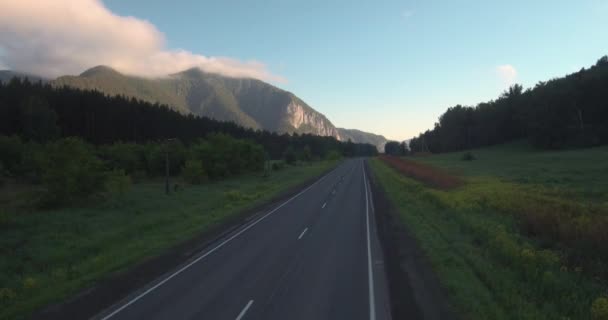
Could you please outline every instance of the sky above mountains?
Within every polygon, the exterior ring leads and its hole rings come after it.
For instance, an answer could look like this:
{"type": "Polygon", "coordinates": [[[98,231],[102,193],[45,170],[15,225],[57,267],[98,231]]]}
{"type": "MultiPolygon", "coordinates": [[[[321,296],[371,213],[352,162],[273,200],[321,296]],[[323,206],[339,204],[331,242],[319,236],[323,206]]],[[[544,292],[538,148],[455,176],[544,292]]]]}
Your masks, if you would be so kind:
{"type": "Polygon", "coordinates": [[[105,64],[127,73],[148,76],[156,76],[180,71],[192,66],[230,76],[258,78],[293,92],[331,119],[337,126],[355,128],[381,134],[393,139],[407,139],[432,126],[440,114],[448,107],[458,104],[472,105],[496,97],[513,82],[532,87],[537,82],[570,73],[592,64],[601,56],[608,53],[608,0],[556,1],[373,1],[307,1],[285,0],[255,1],[204,1],[88,0],[19,1],[0,0],[0,67],[46,75],[76,74],[94,65],[105,64]]]}

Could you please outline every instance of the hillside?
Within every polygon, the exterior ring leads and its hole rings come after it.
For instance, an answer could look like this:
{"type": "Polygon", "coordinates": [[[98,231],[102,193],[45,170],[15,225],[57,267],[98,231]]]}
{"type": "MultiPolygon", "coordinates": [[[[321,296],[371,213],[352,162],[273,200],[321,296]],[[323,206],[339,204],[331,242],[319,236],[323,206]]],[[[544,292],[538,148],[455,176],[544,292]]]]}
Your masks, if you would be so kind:
{"type": "Polygon", "coordinates": [[[348,141],[349,139],[354,142],[363,143],[368,143],[376,146],[379,152],[384,152],[384,146],[388,140],[384,136],[371,133],[365,132],[355,129],[337,128],[338,132],[340,136],[343,141],[348,141]]]}
{"type": "Polygon", "coordinates": [[[30,80],[31,81],[41,81],[45,82],[49,80],[42,77],[34,75],[8,70],[0,70],[0,83],[3,82],[7,82],[11,80],[11,79],[15,77],[20,78],[26,78],[30,80]]]}
{"type": "Polygon", "coordinates": [[[293,94],[258,80],[230,78],[215,74],[206,73],[198,69],[191,69],[162,78],[150,79],[124,75],[106,66],[99,66],[88,70],[77,76],[63,76],[51,82],[56,86],[68,86],[83,89],[94,89],[113,95],[123,95],[154,103],[166,104],[184,114],[190,113],[223,121],[231,121],[249,128],[264,129],[281,133],[308,133],[318,135],[339,137],[337,129],[326,117],[309,106],[293,94]]]}

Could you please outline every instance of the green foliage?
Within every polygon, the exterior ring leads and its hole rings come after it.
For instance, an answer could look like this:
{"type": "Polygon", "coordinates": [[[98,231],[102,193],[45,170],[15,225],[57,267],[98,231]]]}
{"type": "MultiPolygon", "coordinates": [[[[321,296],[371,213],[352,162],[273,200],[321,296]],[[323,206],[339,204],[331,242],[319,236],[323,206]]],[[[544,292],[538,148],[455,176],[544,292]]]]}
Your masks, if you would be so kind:
{"type": "Polygon", "coordinates": [[[47,189],[42,201],[43,205],[48,205],[53,206],[70,202],[78,198],[86,197],[99,191],[103,190],[105,178],[102,163],[95,155],[92,147],[81,140],[77,138],[65,138],[49,144],[46,147],[46,157],[43,169],[43,182],[47,189]]]}
{"type": "Polygon", "coordinates": [[[271,167],[273,171],[277,171],[281,170],[285,168],[285,164],[287,164],[282,160],[276,160],[278,161],[273,161],[271,167]]]}
{"type": "Polygon", "coordinates": [[[56,123],[57,121],[57,115],[56,113],[43,98],[36,96],[32,96],[25,98],[21,105],[21,119],[23,127],[23,134],[27,139],[42,142],[51,140],[59,136],[59,128],[56,123]]]}
{"type": "Polygon", "coordinates": [[[114,170],[107,174],[105,184],[105,188],[109,193],[112,197],[119,198],[123,198],[130,189],[132,185],[132,181],[130,177],[122,170],[114,170]]]}
{"type": "Polygon", "coordinates": [[[186,162],[181,174],[182,174],[183,179],[187,182],[191,184],[201,184],[207,180],[207,174],[203,168],[202,161],[197,159],[190,159],[186,161],[186,162]]]}
{"type": "MultiPolygon", "coordinates": [[[[110,69],[101,67],[83,73],[88,80],[83,91],[66,87],[37,84],[17,79],[7,84],[0,83],[0,135],[19,135],[29,141],[33,138],[42,142],[58,136],[52,132],[54,113],[58,120],[56,124],[60,127],[58,133],[64,137],[77,136],[95,145],[109,145],[127,141],[139,144],[166,142],[167,138],[174,138],[186,145],[194,144],[199,139],[215,133],[222,133],[237,139],[252,141],[262,146],[272,160],[282,158],[289,144],[298,150],[308,145],[313,157],[323,158],[329,150],[337,150],[350,156],[373,155],[377,152],[373,145],[340,142],[334,137],[305,134],[278,134],[273,132],[250,129],[259,127],[259,123],[276,124],[278,120],[275,113],[268,114],[259,122],[240,110],[240,105],[235,104],[234,93],[223,89],[222,82],[244,81],[262,91],[266,85],[251,80],[215,79],[210,83],[204,83],[194,79],[200,76],[194,69],[192,76],[184,73],[185,80],[184,87],[178,87],[179,99],[191,99],[195,109],[192,114],[186,115],[188,108],[180,108],[178,101],[162,99],[157,94],[161,96],[169,90],[171,94],[175,94],[175,87],[165,82],[148,87],[144,92],[151,94],[142,100],[132,98],[140,88],[130,86],[140,82],[140,78],[123,81],[125,77],[110,69]],[[201,104],[210,103],[211,107],[204,110],[223,120],[233,120],[234,122],[220,121],[192,115],[202,113],[201,104]],[[120,91],[103,93],[98,85],[111,87],[120,91]],[[218,89],[219,96],[212,94],[206,100],[202,97],[218,89]],[[198,93],[190,96],[187,92],[194,90],[198,93]],[[97,84],[98,79],[105,84],[97,84]],[[246,127],[241,127],[234,123],[239,123],[246,127]],[[23,109],[28,111],[24,117],[23,109]],[[176,107],[181,113],[171,108],[176,107]]],[[[161,173],[157,150],[144,149],[139,157],[147,166],[148,174],[153,176],[161,173]]],[[[247,108],[266,112],[268,103],[284,104],[286,100],[270,91],[271,101],[266,99],[248,99],[247,108]]],[[[119,150],[105,150],[111,161],[133,161],[123,152],[132,151],[126,146],[120,146],[119,150]]],[[[177,173],[184,163],[185,155],[171,152],[170,158],[171,172],[177,173]]],[[[287,132],[299,131],[312,132],[316,128],[287,128],[287,132]]],[[[60,77],[54,84],[70,84],[69,77],[60,77]]],[[[287,99],[298,99],[289,93],[285,93],[287,99]]],[[[310,113],[316,112],[299,102],[310,113]]],[[[240,91],[241,86],[237,84],[235,90],[240,91]]],[[[282,132],[280,124],[275,130],[282,132]]],[[[132,169],[123,168],[130,174],[132,169]]]]}
{"type": "Polygon", "coordinates": [[[326,160],[332,161],[336,161],[342,159],[342,155],[337,151],[335,150],[331,150],[326,156],[326,160]]]}
{"type": "Polygon", "coordinates": [[[592,305],[591,309],[592,319],[595,320],[608,320],[608,298],[606,297],[600,297],[595,300],[592,305]]]}
{"type": "Polygon", "coordinates": [[[408,146],[405,142],[389,141],[385,144],[384,149],[384,153],[388,155],[399,156],[404,156],[408,154],[409,152],[408,146]]]}
{"type": "Polygon", "coordinates": [[[306,145],[302,150],[300,159],[301,158],[304,161],[310,162],[312,159],[312,153],[310,147],[311,146],[306,145]]]}
{"type": "Polygon", "coordinates": [[[188,150],[180,140],[173,140],[172,141],[159,143],[147,143],[143,148],[143,158],[145,162],[146,170],[149,176],[164,176],[166,173],[166,166],[167,154],[169,161],[169,170],[171,175],[178,174],[184,165],[188,150]]]}
{"type": "Polygon", "coordinates": [[[466,161],[472,161],[476,159],[472,152],[468,151],[462,155],[461,160],[466,161]]]}
{"type": "Polygon", "coordinates": [[[109,145],[99,146],[99,152],[100,156],[109,168],[117,170],[124,170],[128,175],[138,171],[146,170],[146,166],[144,154],[144,146],[132,143],[126,143],[119,142],[109,145]]]}
{"type": "MultiPolygon", "coordinates": [[[[107,278],[118,270],[125,270],[180,243],[209,231],[213,227],[238,219],[245,209],[268,201],[287,189],[294,187],[330,169],[334,163],[320,162],[307,166],[294,166],[274,173],[266,179],[260,179],[258,174],[247,174],[211,183],[187,187],[169,197],[162,197],[163,182],[154,180],[132,186],[119,202],[96,201],[84,206],[72,206],[48,210],[35,210],[25,213],[18,209],[6,211],[6,215],[0,214],[0,246],[2,253],[0,260],[0,319],[29,319],[33,313],[52,303],[65,300],[107,278]],[[28,289],[24,286],[26,278],[36,279],[34,289],[28,289]],[[227,197],[231,197],[237,201],[226,202],[227,197]]],[[[4,211],[3,205],[0,201],[0,212],[4,211]]]]}
{"type": "Polygon", "coordinates": [[[411,148],[417,152],[429,151],[435,153],[456,151],[498,144],[520,139],[527,139],[536,146],[546,149],[557,149],[594,146],[608,143],[608,108],[605,108],[605,102],[608,98],[608,66],[602,58],[596,65],[588,69],[584,69],[566,76],[539,83],[535,86],[526,90],[520,85],[514,85],[496,99],[473,107],[457,105],[449,108],[440,117],[434,128],[421,134],[410,142],[411,148]]]}
{"type": "Polygon", "coordinates": [[[201,161],[210,177],[214,179],[247,172],[260,171],[264,168],[265,154],[263,148],[251,141],[236,139],[224,134],[213,134],[191,147],[191,155],[192,157],[201,161]]]}
{"type": "Polygon", "coordinates": [[[373,170],[393,201],[400,209],[401,216],[434,262],[434,266],[452,293],[452,297],[469,318],[502,318],[555,319],[560,317],[591,318],[590,304],[602,289],[597,283],[608,278],[608,252],[606,232],[608,221],[606,170],[606,147],[580,150],[540,152],[520,143],[475,150],[479,158],[473,163],[460,160],[461,153],[443,154],[416,158],[416,162],[423,162],[466,176],[466,185],[451,191],[434,190],[405,177],[400,176],[377,160],[372,161],[373,170]]]}
{"type": "Polygon", "coordinates": [[[0,161],[4,166],[4,170],[8,171],[9,173],[14,172],[22,160],[24,148],[23,143],[18,136],[0,136],[0,161]]]}
{"type": "Polygon", "coordinates": [[[297,157],[295,150],[292,146],[289,146],[286,150],[283,157],[286,163],[290,165],[292,165],[296,163],[297,157]]]}

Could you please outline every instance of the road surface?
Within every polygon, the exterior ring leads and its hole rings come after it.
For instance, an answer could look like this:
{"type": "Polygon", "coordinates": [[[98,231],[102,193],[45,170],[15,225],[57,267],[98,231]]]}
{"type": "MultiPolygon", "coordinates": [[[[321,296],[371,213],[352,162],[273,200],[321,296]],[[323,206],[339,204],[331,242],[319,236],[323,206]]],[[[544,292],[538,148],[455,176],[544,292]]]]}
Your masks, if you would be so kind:
{"type": "Polygon", "coordinates": [[[194,258],[124,299],[95,317],[102,320],[137,319],[262,319],[266,320],[327,319],[390,319],[390,306],[382,253],[377,237],[371,197],[363,159],[352,159],[346,161],[310,186],[267,212],[260,213],[243,226],[217,240],[194,258]]]}

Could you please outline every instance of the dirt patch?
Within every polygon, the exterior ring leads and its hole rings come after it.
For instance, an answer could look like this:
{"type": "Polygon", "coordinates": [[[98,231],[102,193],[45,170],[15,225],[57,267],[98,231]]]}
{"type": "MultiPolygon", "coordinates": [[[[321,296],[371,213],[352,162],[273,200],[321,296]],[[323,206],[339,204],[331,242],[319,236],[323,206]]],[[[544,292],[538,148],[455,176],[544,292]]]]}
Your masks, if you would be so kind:
{"type": "Polygon", "coordinates": [[[98,285],[85,289],[71,299],[62,303],[51,305],[34,314],[30,319],[43,320],[88,319],[111,306],[135,291],[142,288],[171,270],[191,259],[206,248],[236,229],[253,219],[258,215],[267,211],[281,202],[287,199],[318,180],[322,176],[335,168],[330,168],[319,176],[315,177],[276,196],[266,203],[244,211],[217,225],[197,236],[187,241],[177,245],[158,256],[146,260],[123,272],[111,275],[104,279],[99,279],[98,285]]]}
{"type": "Polygon", "coordinates": [[[435,167],[419,163],[414,161],[392,156],[382,155],[379,158],[392,167],[404,175],[424,183],[429,186],[440,189],[447,190],[455,188],[463,184],[463,180],[440,169],[435,167]]]}
{"type": "MultiPolygon", "coordinates": [[[[388,278],[393,319],[448,319],[458,319],[447,300],[447,294],[432,270],[430,263],[405,225],[401,222],[395,209],[388,199],[382,188],[377,182],[373,174],[369,174],[374,210],[376,218],[379,238],[384,252],[386,270],[388,278]]],[[[373,172],[367,163],[366,164],[368,172],[373,172]]]]}

